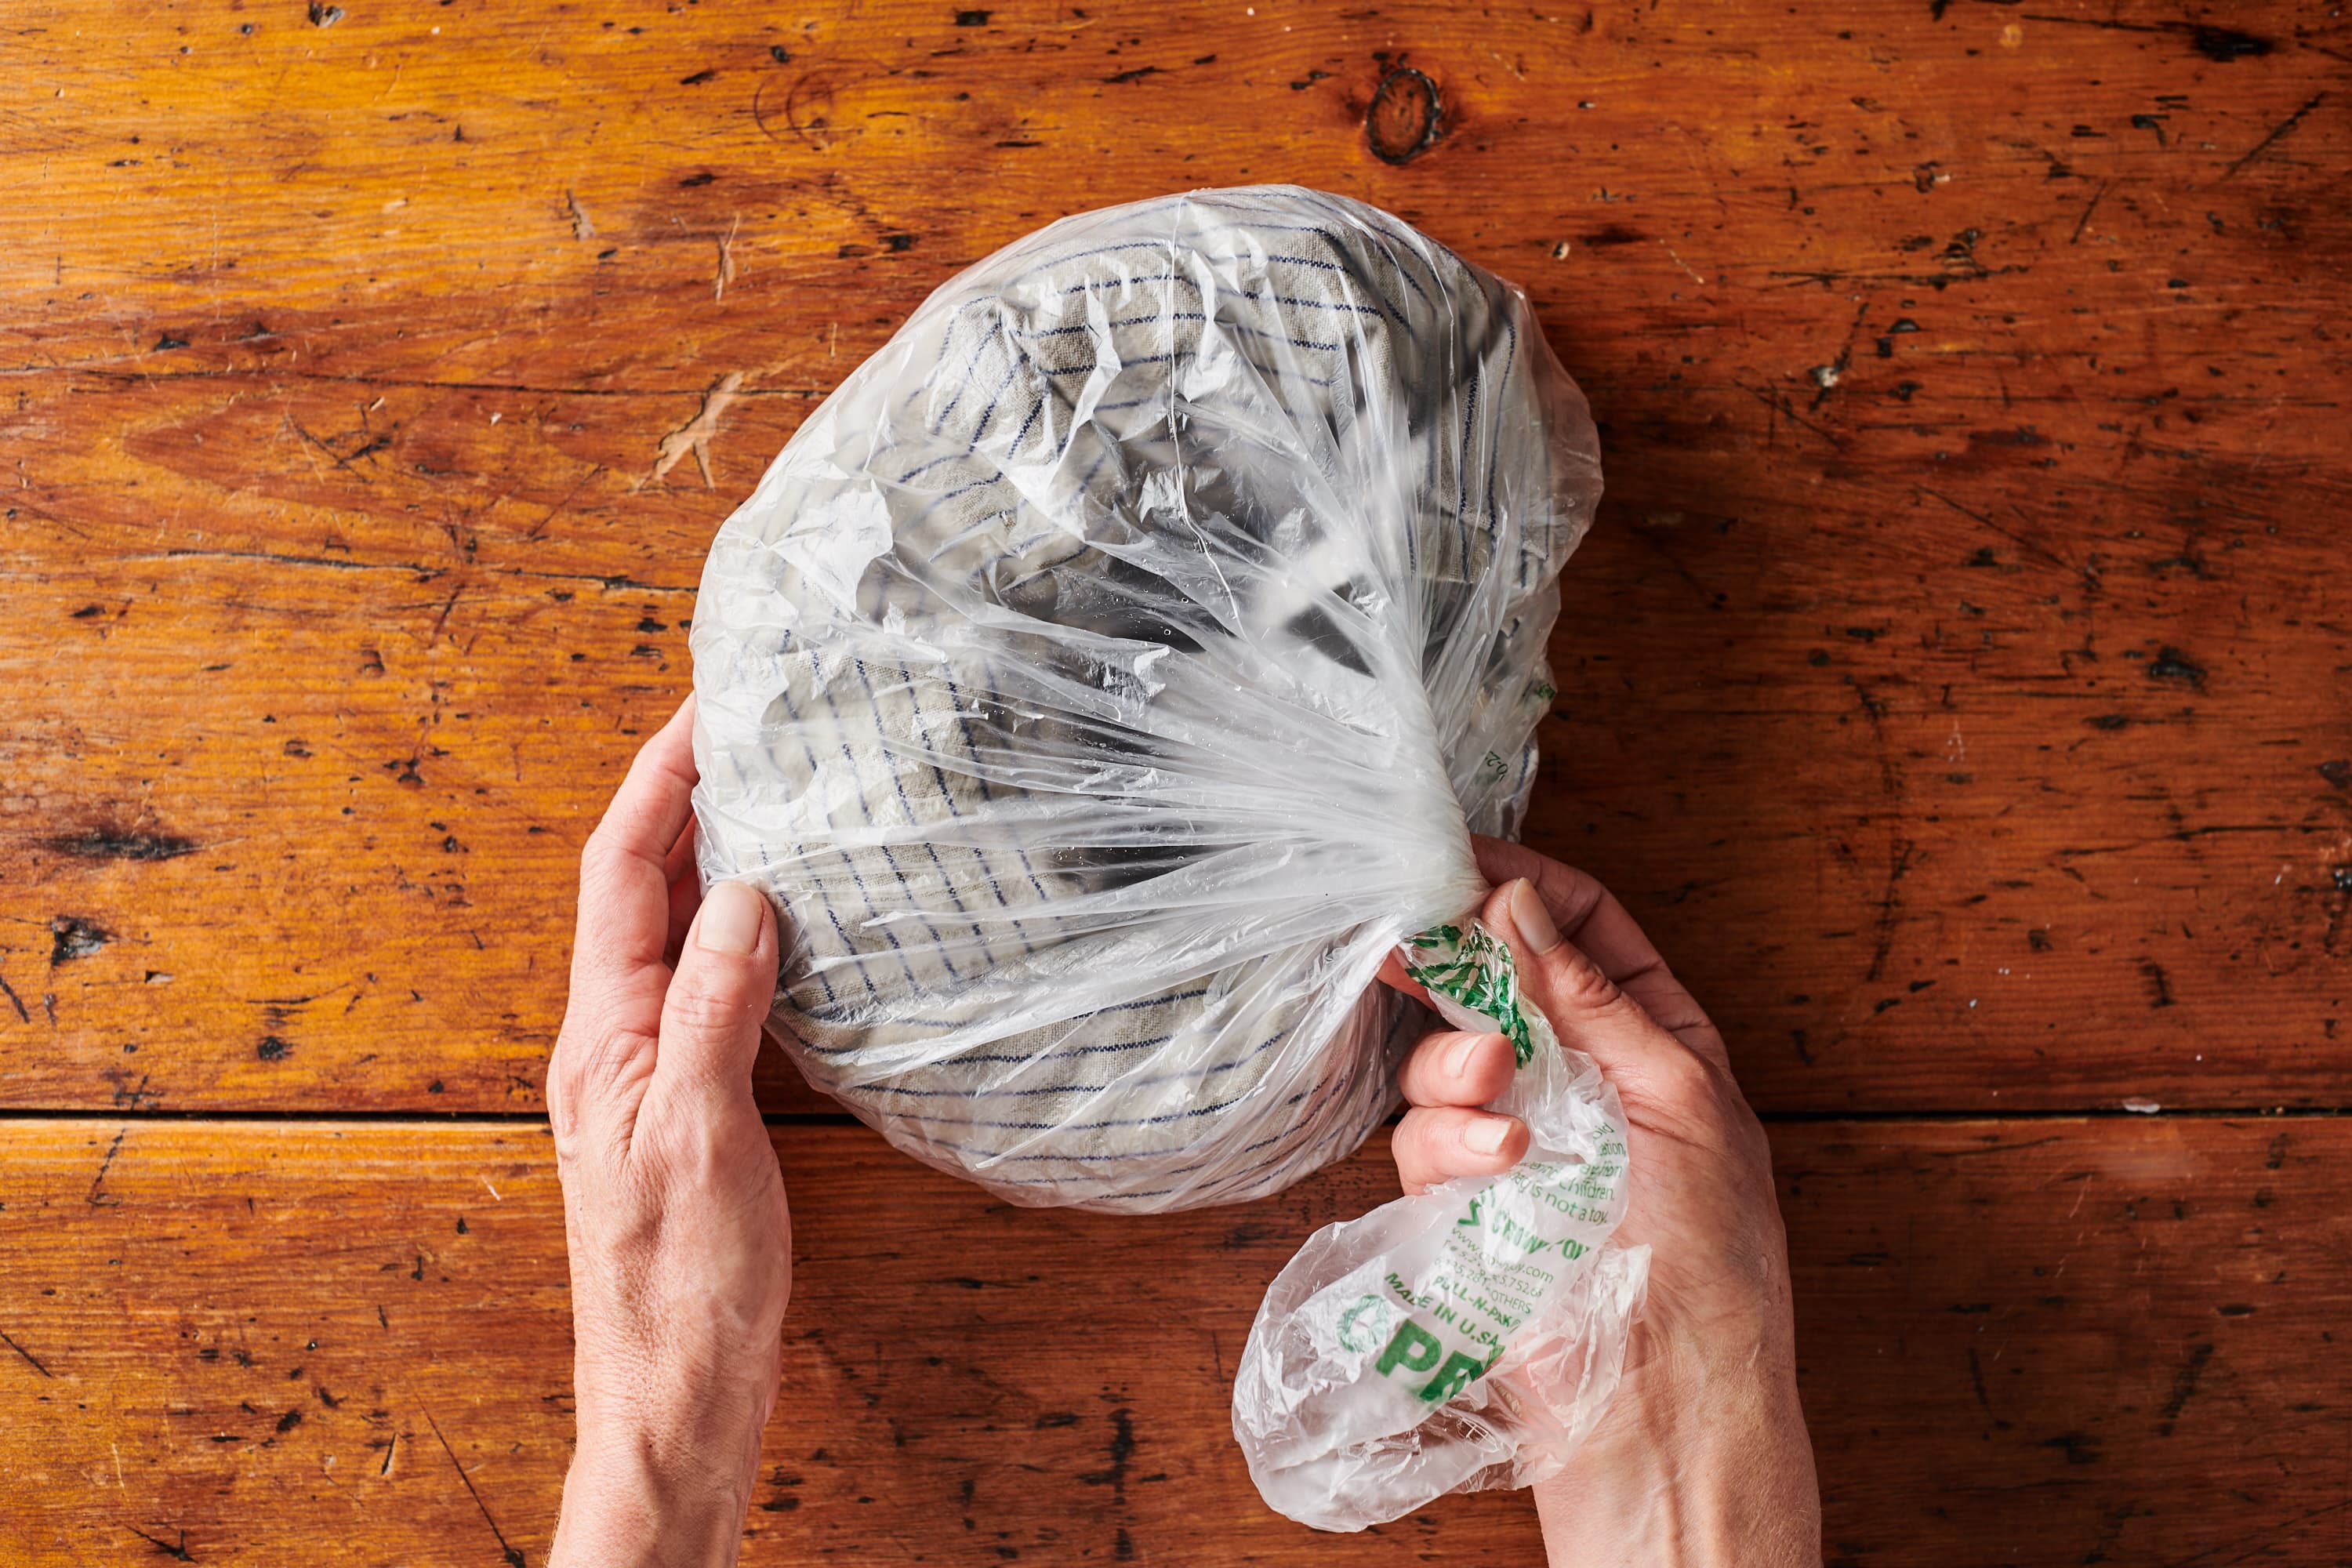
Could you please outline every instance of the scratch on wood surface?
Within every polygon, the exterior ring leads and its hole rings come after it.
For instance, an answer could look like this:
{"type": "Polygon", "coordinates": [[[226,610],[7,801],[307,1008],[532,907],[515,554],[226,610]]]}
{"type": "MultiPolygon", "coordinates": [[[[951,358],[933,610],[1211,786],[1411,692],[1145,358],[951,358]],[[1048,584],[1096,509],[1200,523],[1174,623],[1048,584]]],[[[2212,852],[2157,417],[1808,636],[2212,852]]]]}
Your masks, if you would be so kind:
{"type": "Polygon", "coordinates": [[[730,230],[718,240],[718,266],[714,282],[714,301],[722,301],[727,285],[734,279],[736,271],[731,247],[740,227],[740,214],[730,224],[730,230]]]}
{"type": "Polygon", "coordinates": [[[2102,181],[2096,188],[2085,206],[2070,236],[2068,242],[2071,246],[2079,242],[2093,214],[2110,187],[2112,181],[2102,181]]]}
{"type": "MultiPolygon", "coordinates": [[[[300,445],[298,449],[301,450],[311,469],[314,479],[324,481],[324,473],[319,465],[316,457],[310,450],[308,445],[300,445]]],[[[285,435],[295,435],[296,427],[290,415],[282,418],[281,430],[285,435]]]]}
{"type": "Polygon", "coordinates": [[[526,539],[534,541],[543,536],[545,531],[554,519],[565,510],[583,488],[605,471],[603,463],[597,463],[577,480],[566,493],[524,534],[526,539]]]}
{"type": "Polygon", "coordinates": [[[2215,1351],[2214,1343],[2208,1342],[2193,1346],[2189,1359],[2178,1375],[2161,1412],[2162,1417],[2158,1429],[2160,1436],[2170,1436],[2180,1414],[2194,1394],[2204,1372],[2215,1351]]]}
{"type": "MultiPolygon", "coordinates": [[[[177,1529],[177,1545],[132,1526],[125,1525],[131,1532],[150,1543],[157,1553],[171,1559],[185,1563],[194,1563],[194,1559],[185,1546],[185,1529],[177,1529]]],[[[339,8],[335,14],[341,16],[339,8]]]]}
{"type": "Polygon", "coordinates": [[[1845,440],[1834,432],[1798,413],[1788,398],[1772,390],[1749,386],[1735,383],[1741,389],[1768,407],[1768,447],[1771,445],[1778,417],[1785,417],[1822,439],[1833,448],[1843,451],[1845,440]]]}
{"type": "Polygon", "coordinates": [[[641,489],[647,483],[658,483],[690,451],[695,457],[706,488],[716,489],[708,454],[709,443],[718,435],[723,416],[739,395],[747,374],[740,370],[724,374],[705,395],[696,417],[660,438],[657,448],[657,461],[652,471],[633,489],[641,489]]]}
{"type": "Polygon", "coordinates": [[[1878,900],[1874,955],[1865,978],[1873,983],[1881,979],[1894,943],[1895,928],[1903,906],[1898,886],[1916,862],[1916,847],[1911,839],[1898,836],[1895,840],[1884,892],[1878,900]]]}
{"type": "Polygon", "coordinates": [[[425,1417],[429,1426],[450,1459],[452,1464],[498,1542],[503,1558],[513,1568],[526,1568],[523,1552],[509,1544],[496,1523],[472,1480],[432,1415],[428,1411],[425,1417]]]}
{"type": "Polygon", "coordinates": [[[1978,1403],[1989,1419],[1994,1419],[1979,1357],[1974,1346],[1969,1349],[1967,1359],[1978,1403]]]}
{"type": "Polygon", "coordinates": [[[2072,562],[2031,539],[2000,527],[1986,515],[1959,502],[1948,495],[1928,487],[1920,486],[1920,492],[1940,502],[2021,548],[2069,571],[2078,570],[2072,562]]]}
{"type": "Polygon", "coordinates": [[[566,205],[575,239],[583,240],[593,238],[596,233],[595,227],[572,191],[566,189],[566,205]]]}
{"type": "Polygon", "coordinates": [[[1676,266],[1696,282],[1704,286],[1707,279],[1686,263],[1665,239],[1660,238],[1658,242],[1676,266]]]}
{"type": "Polygon", "coordinates": [[[109,1206],[118,1205],[120,1200],[102,1190],[102,1184],[127,1135],[128,1128],[126,1123],[117,1133],[108,1149],[93,1179],[87,1198],[88,1203],[94,1206],[109,1206]]]}
{"type": "Polygon", "coordinates": [[[436,646],[446,629],[448,619],[462,592],[463,583],[455,587],[437,613],[427,637],[425,647],[428,651],[436,646]]]}
{"type": "Polygon", "coordinates": [[[42,1362],[4,1331],[0,1331],[0,1342],[4,1342],[46,1379],[53,1379],[54,1375],[42,1362]]]}
{"type": "Polygon", "coordinates": [[[2274,127],[2247,153],[2231,164],[2221,178],[2226,180],[2233,177],[2260,155],[2294,131],[2309,113],[2325,100],[2326,94],[2324,90],[2315,94],[2284,121],[2274,127]]]}

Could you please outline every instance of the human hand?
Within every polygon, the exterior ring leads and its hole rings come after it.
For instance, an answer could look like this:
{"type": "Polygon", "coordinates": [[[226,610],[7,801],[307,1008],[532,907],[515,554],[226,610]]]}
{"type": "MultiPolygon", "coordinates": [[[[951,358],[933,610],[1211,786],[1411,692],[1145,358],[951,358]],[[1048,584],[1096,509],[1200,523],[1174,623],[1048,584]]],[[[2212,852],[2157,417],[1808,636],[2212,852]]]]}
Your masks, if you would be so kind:
{"type": "MultiPolygon", "coordinates": [[[[1821,1561],[1818,1486],[1795,1384],[1793,1326],[1786,1244],[1763,1131],[1732,1079],[1722,1037],[1622,907],[1592,879],[1524,847],[1482,837],[1474,843],[1482,872],[1495,887],[1479,917],[1511,947],[1526,995],[1546,1015],[1564,1046],[1591,1055],[1618,1090],[1628,1122],[1629,1199],[1618,1242],[1652,1247],[1647,1300],[1629,1347],[1623,1381],[1601,1424],[1557,1478],[1534,1489],[1554,1563],[1815,1564],[1821,1561]]],[[[1409,1106],[1391,1143],[1408,1193],[1450,1179],[1505,1172],[1527,1152],[1529,1132],[1518,1120],[1476,1110],[1500,1093],[1514,1073],[1512,1047],[1502,1036],[1439,1031],[1418,1044],[1399,1074],[1409,1106]]]]}
{"type": "Polygon", "coordinates": [[[551,1557],[555,1568],[647,1568],[733,1563],[781,1369],[782,1321],[792,1283],[789,1215],[777,1162],[751,1091],[751,1074],[779,966],[777,924],[765,897],[742,884],[722,883],[698,900],[689,795],[694,783],[691,698],[640,752],[583,854],[579,915],[568,1010],[550,1062],[547,1094],[564,1196],[574,1319],[577,1440],[551,1557]]]}

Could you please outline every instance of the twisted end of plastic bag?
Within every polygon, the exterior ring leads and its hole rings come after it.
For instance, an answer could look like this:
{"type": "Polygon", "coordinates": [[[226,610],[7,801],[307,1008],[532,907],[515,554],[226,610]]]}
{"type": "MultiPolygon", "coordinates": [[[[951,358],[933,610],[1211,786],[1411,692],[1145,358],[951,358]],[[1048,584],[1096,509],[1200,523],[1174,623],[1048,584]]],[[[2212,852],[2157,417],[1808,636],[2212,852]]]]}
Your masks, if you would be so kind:
{"type": "Polygon", "coordinates": [[[1269,1288],[1243,1354],[1234,1394],[1234,1428],[1261,1495],[1278,1512],[1321,1530],[1353,1531],[1392,1520],[1449,1492],[1533,1485],[1557,1472],[1602,1415],[1622,1374],[1626,1344],[1645,1286],[1649,1249],[1614,1247],[1628,1173],[1623,1117],[1615,1092],[1587,1057],[1561,1048],[1546,1018],[1521,995],[1508,948],[1475,921],[1437,928],[1404,945],[1407,967],[1451,1024],[1511,1037],[1521,1059],[1517,1079],[1493,1108],[1525,1119],[1533,1138],[1528,1156],[1502,1176],[1458,1179],[1315,1233],[1269,1288]]]}

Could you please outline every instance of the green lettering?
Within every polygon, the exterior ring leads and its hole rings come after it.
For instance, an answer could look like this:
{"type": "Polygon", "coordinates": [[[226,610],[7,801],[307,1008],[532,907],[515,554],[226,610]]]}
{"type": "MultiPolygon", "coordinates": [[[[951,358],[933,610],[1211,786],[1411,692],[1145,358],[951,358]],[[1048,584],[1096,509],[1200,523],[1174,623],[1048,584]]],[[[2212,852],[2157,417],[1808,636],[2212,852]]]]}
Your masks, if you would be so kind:
{"type": "Polygon", "coordinates": [[[1487,1363],[1479,1359],[1457,1351],[1447,1357],[1444,1366],[1431,1381],[1418,1391],[1418,1397],[1426,1402],[1436,1403],[1451,1397],[1485,1371],[1487,1363]]]}
{"type": "Polygon", "coordinates": [[[1407,1319],[1401,1322],[1376,1363],[1376,1370],[1384,1376],[1401,1365],[1409,1372],[1425,1372],[1437,1364],[1443,1347],[1437,1339],[1407,1319]]]}

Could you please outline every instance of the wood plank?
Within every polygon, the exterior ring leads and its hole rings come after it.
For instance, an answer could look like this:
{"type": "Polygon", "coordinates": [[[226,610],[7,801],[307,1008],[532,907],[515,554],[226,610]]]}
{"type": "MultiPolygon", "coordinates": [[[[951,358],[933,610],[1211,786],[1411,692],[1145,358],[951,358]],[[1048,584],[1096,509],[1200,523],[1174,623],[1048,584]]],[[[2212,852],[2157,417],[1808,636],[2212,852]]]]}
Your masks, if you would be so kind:
{"type": "Polygon", "coordinates": [[[208,0],[79,33],[67,6],[19,6],[0,51],[0,429],[14,481],[0,503],[0,672],[16,709],[0,743],[0,1102],[23,1108],[533,1110],[561,1003],[573,850],[635,742],[685,689],[684,628],[709,532],[818,397],[952,270],[1059,212],[1192,184],[1287,177],[1374,199],[1525,284],[1604,423],[1612,499],[1570,573],[1536,840],[1615,884],[1721,1018],[1759,1104],[1786,1110],[2340,1104],[2352,890],[2352,647],[2340,583],[2346,345],[2328,327],[2352,279],[2352,97],[2335,90],[2352,26],[2281,4],[2194,26],[2153,5],[2016,8],[1876,4],[1471,16],[1437,4],[1314,15],[1181,4],[1137,14],[877,4],[797,21],[626,1],[594,13],[345,10],[330,26],[208,0]],[[1429,152],[1392,167],[1366,146],[1373,89],[1401,60],[1436,81],[1445,111],[1429,152]],[[710,487],[690,456],[656,477],[662,438],[709,413],[710,487]]]}
{"type": "MultiPolygon", "coordinates": [[[[86,1120],[0,1123],[0,1545],[12,1563],[151,1562],[150,1537],[204,1563],[496,1561],[499,1537],[541,1561],[569,1446],[567,1307],[560,1207],[543,1131],[520,1125],[86,1120]]],[[[2217,1562],[2252,1545],[2305,1563],[2352,1551],[2340,1480],[2352,1376],[2334,1350],[2352,1232],[2339,1192],[2352,1136],[2334,1120],[2174,1118],[1781,1124],[1772,1129],[1798,1289],[1803,1386],[1821,1463],[1832,1562],[1917,1564],[2217,1562]]],[[[1012,1209],[899,1159],[858,1128],[785,1125],[775,1135],[795,1205],[796,1288],[787,1394],[769,1438],[745,1561],[783,1563],[886,1552],[904,1560],[1338,1563],[1531,1561],[1535,1535],[1523,1498],[1458,1499],[1365,1538],[1321,1538],[1264,1512],[1227,1431],[1230,1370],[1265,1281],[1311,1227],[1393,1193],[1379,1148],[1280,1198],[1252,1206],[1142,1220],[1012,1209]]]]}

